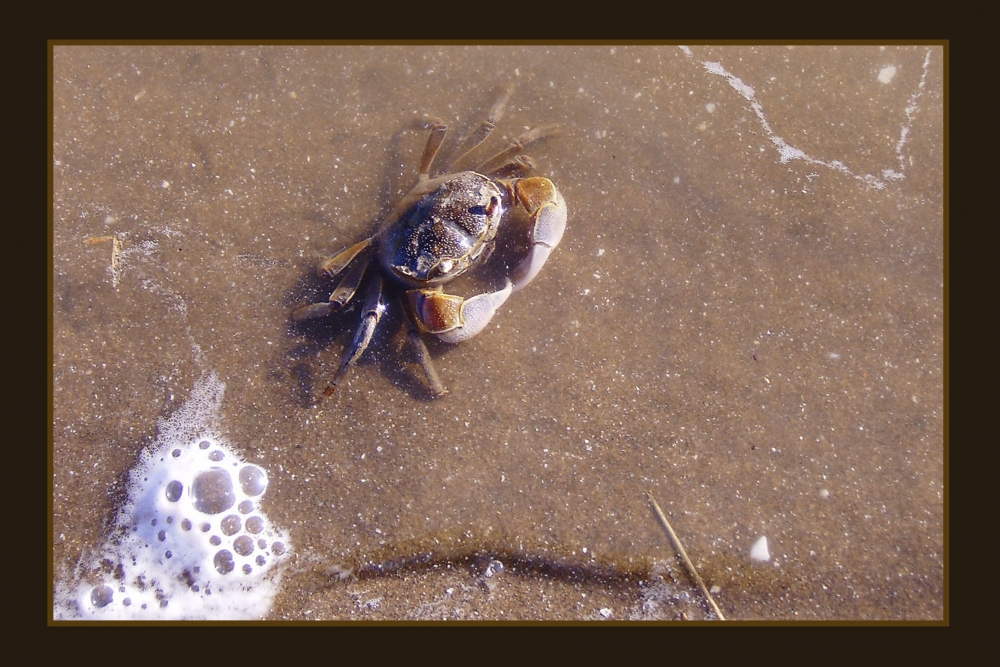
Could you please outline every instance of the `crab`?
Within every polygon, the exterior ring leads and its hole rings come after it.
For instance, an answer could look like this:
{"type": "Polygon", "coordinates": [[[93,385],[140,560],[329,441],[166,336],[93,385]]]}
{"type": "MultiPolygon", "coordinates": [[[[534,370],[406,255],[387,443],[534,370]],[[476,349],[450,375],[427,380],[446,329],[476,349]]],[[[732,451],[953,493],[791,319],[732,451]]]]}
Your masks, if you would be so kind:
{"type": "Polygon", "coordinates": [[[320,276],[340,280],[328,300],[298,308],[291,313],[294,322],[323,317],[342,309],[353,300],[366,274],[370,274],[360,322],[327,392],[332,390],[366,350],[392,298],[404,311],[411,343],[434,397],[448,393],[436,372],[422,334],[431,334],[448,343],[459,343],[481,333],[511,294],[525,288],[538,274],[563,235],[567,218],[566,201],[549,178],[529,175],[535,164],[521,151],[532,142],[559,133],[556,126],[536,127],[519,136],[493,157],[474,164],[474,152],[487,139],[502,116],[513,88],[508,87],[493,105],[485,119],[456,152],[459,157],[433,168],[448,127],[439,118],[426,116],[416,124],[429,133],[419,165],[417,182],[383,220],[375,234],[319,262],[320,276]],[[509,225],[515,232],[516,244],[528,249],[502,277],[503,287],[466,297],[446,292],[444,287],[464,274],[487,265],[502,227],[509,225]],[[460,170],[472,162],[473,168],[460,170]]]}

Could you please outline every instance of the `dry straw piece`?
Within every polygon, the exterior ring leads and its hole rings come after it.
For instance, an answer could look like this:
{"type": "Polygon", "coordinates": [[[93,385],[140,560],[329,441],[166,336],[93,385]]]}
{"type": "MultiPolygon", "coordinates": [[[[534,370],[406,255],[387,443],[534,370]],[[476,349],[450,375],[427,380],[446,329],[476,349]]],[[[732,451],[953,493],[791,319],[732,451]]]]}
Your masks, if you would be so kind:
{"type": "Polygon", "coordinates": [[[699,586],[702,593],[719,620],[726,620],[722,612],[716,603],[686,552],[680,541],[660,507],[650,493],[646,491],[646,496],[653,508],[661,524],[665,530],[673,546],[680,556],[689,574],[699,586]]]}

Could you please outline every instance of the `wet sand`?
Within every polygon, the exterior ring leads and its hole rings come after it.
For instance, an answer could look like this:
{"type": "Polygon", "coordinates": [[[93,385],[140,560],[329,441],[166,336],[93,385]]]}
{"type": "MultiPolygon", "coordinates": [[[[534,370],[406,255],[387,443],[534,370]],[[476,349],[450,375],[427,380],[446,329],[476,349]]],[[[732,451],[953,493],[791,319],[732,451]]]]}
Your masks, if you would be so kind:
{"type": "Polygon", "coordinates": [[[157,421],[181,407],[200,376],[213,371],[226,383],[222,425],[231,444],[270,475],[266,514],[291,533],[296,554],[270,618],[298,620],[503,619],[594,620],[710,618],[697,590],[678,563],[643,493],[657,498],[728,619],[942,620],[944,614],[943,341],[943,50],[933,46],[854,47],[592,46],[526,47],[65,47],[54,49],[54,571],[62,579],[100,544],[139,451],[155,439],[157,421]],[[412,183],[425,136],[404,128],[424,113],[442,117],[460,135],[479,121],[502,86],[517,84],[494,142],[555,121],[564,133],[528,151],[568,200],[567,233],[537,280],[511,298],[483,334],[458,346],[427,343],[450,395],[431,401],[398,316],[390,315],[371,347],[332,397],[320,400],[358,321],[358,308],[306,326],[288,321],[293,306],[323,297],[334,287],[314,274],[318,260],[366,236],[412,183]],[[750,548],[767,536],[771,561],[753,561],[750,548]]]}

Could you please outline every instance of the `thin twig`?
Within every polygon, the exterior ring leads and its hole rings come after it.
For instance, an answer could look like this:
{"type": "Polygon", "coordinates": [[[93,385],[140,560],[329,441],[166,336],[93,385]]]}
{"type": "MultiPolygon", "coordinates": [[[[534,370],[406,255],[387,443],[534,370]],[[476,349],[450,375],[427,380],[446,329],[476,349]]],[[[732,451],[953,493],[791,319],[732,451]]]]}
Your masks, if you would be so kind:
{"type": "Polygon", "coordinates": [[[673,546],[680,556],[689,574],[695,581],[719,620],[726,620],[722,612],[716,603],[686,552],[680,541],[660,507],[650,493],[646,492],[647,499],[649,500],[661,524],[665,530],[673,546]]]}
{"type": "Polygon", "coordinates": [[[117,234],[85,238],[85,243],[90,244],[102,243],[108,241],[112,241],[111,267],[112,281],[113,287],[117,290],[119,286],[121,273],[119,257],[121,253],[124,240],[124,234],[120,233],[117,234]]]}

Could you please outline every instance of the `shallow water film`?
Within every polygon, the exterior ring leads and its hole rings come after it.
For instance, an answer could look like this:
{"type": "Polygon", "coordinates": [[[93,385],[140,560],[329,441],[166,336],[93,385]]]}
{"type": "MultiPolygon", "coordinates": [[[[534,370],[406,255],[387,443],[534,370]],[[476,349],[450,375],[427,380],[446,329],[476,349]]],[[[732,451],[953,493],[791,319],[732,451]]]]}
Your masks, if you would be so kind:
{"type": "Polygon", "coordinates": [[[940,620],[944,618],[944,49],[940,46],[54,46],[53,242],[54,468],[53,561],[56,581],[94,578],[88,566],[125,502],[130,471],[158,437],[157,424],[182,408],[201,378],[214,374],[226,387],[215,429],[267,478],[266,517],[289,534],[293,546],[269,620],[697,620],[715,617],[678,559],[646,496],[657,500],[728,620],[940,620]],[[565,234],[537,279],[510,297],[482,334],[455,346],[424,337],[448,396],[432,399],[399,312],[392,303],[368,349],[333,392],[327,390],[363,312],[361,302],[323,319],[292,323],[292,309],[327,297],[336,284],[316,274],[320,260],[370,235],[414,182],[427,134],[413,120],[433,114],[452,128],[443,149],[477,126],[507,84],[515,88],[488,146],[499,148],[531,127],[558,122],[562,133],[528,146],[538,173],[555,182],[570,209],[565,234]]]}

